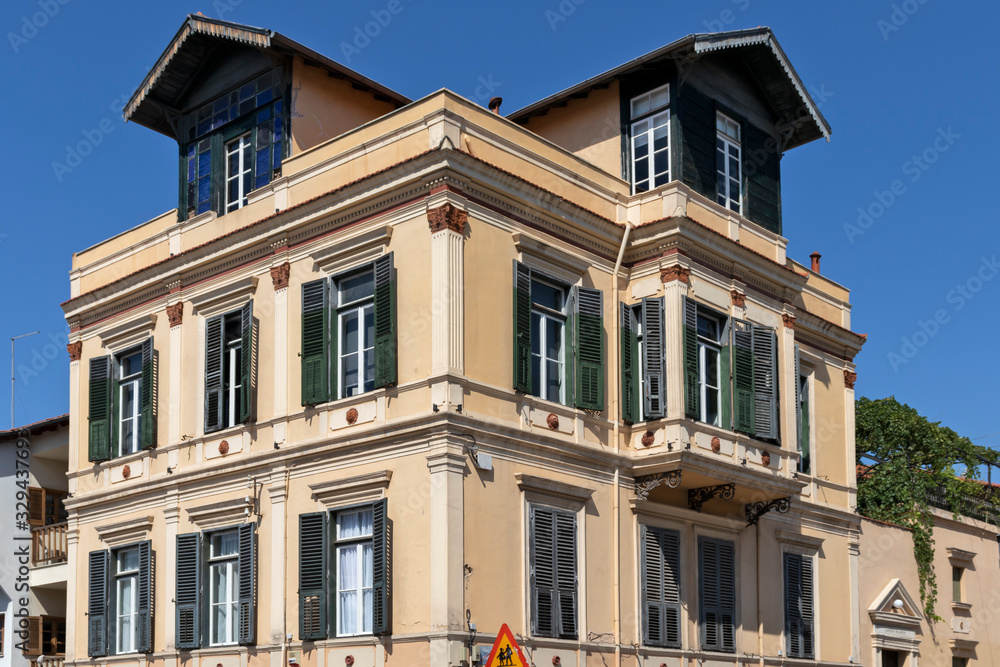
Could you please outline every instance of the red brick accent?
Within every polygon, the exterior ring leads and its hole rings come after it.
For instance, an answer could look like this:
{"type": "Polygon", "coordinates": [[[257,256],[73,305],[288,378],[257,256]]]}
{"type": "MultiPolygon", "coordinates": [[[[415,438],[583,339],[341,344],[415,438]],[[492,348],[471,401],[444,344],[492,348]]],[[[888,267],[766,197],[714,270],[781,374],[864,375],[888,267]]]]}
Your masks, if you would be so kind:
{"type": "Polygon", "coordinates": [[[166,307],[166,313],[168,317],[170,327],[178,326],[182,324],[183,316],[183,302],[180,302],[166,307]]]}
{"type": "Polygon", "coordinates": [[[82,354],[82,344],[81,340],[76,342],[72,342],[67,345],[67,350],[70,357],[70,361],[73,362],[80,361],[82,354]]]}
{"type": "Polygon", "coordinates": [[[686,284],[690,284],[690,270],[679,265],[675,265],[661,270],[660,276],[663,283],[670,282],[676,280],[682,281],[686,284]]]}
{"type": "Polygon", "coordinates": [[[271,268],[270,273],[275,291],[276,290],[286,288],[288,287],[290,274],[290,264],[286,262],[282,264],[271,268]]]}
{"type": "Polygon", "coordinates": [[[434,233],[447,229],[463,234],[468,217],[467,212],[456,207],[449,203],[446,203],[441,206],[429,210],[427,214],[431,232],[434,233]]]}

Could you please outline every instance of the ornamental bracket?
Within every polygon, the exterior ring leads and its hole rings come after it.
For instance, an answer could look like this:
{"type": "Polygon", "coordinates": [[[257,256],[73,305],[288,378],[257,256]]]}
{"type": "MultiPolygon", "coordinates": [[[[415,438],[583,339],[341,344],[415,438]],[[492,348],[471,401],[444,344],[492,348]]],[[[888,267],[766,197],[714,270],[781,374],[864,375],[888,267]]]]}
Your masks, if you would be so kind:
{"type": "Polygon", "coordinates": [[[772,509],[776,509],[780,514],[787,514],[790,508],[790,496],[769,501],[762,501],[746,504],[745,509],[745,513],[747,521],[747,526],[756,525],[761,517],[772,509]]]}
{"type": "Polygon", "coordinates": [[[735,487],[734,483],[698,488],[689,490],[688,495],[688,504],[690,508],[696,511],[701,512],[703,504],[712,499],[718,497],[724,500],[730,500],[734,497],[735,487]]]}
{"type": "Polygon", "coordinates": [[[634,483],[634,490],[636,494],[636,499],[642,501],[648,500],[648,495],[658,486],[664,483],[670,488],[677,488],[681,481],[682,471],[678,470],[674,470],[645,476],[636,477],[634,483]]]}

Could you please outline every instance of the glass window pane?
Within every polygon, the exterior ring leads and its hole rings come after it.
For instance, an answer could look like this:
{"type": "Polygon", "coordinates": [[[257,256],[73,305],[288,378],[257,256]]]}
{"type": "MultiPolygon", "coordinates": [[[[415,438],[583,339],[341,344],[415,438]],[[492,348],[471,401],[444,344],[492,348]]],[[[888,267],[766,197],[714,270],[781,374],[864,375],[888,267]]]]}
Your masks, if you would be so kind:
{"type": "Polygon", "coordinates": [[[564,300],[563,290],[537,281],[532,281],[531,286],[531,297],[533,303],[558,311],[562,311],[564,300]]]}
{"type": "Polygon", "coordinates": [[[238,536],[235,531],[213,534],[212,544],[213,550],[212,557],[220,557],[237,555],[239,550],[238,536]]]}
{"type": "Polygon", "coordinates": [[[653,147],[654,151],[662,150],[668,147],[668,141],[669,131],[668,126],[664,125],[653,130],[653,147]]]}
{"type": "Polygon", "coordinates": [[[374,347],[374,310],[373,305],[368,305],[363,308],[364,318],[364,346],[366,349],[374,347]]]}
{"type": "Polygon", "coordinates": [[[373,585],[373,545],[369,541],[361,545],[362,549],[362,554],[361,573],[362,579],[361,583],[362,587],[370,589],[373,585]]]}
{"type": "Polygon", "coordinates": [[[532,311],[531,318],[531,340],[532,354],[537,355],[541,354],[542,337],[541,328],[542,316],[538,313],[532,311]]]}
{"type": "Polygon", "coordinates": [[[343,354],[357,353],[358,349],[358,320],[359,318],[357,309],[351,309],[341,314],[342,324],[341,330],[342,350],[343,354]]]}
{"type": "Polygon", "coordinates": [[[562,364],[555,361],[547,361],[547,373],[545,393],[543,397],[553,401],[557,401],[561,400],[561,395],[560,388],[562,384],[562,379],[561,374],[562,364]]]}
{"type": "MultiPolygon", "coordinates": [[[[654,175],[658,177],[662,177],[669,173],[669,151],[664,151],[654,154],[654,175]]],[[[659,185],[666,180],[658,178],[656,181],[659,185]]]]}
{"type": "Polygon", "coordinates": [[[360,393],[358,385],[359,384],[358,371],[358,357],[356,353],[347,354],[343,359],[343,389],[342,393],[344,397],[353,396],[360,393]]]}
{"type": "Polygon", "coordinates": [[[370,297],[374,295],[374,274],[371,270],[365,272],[349,276],[338,280],[339,302],[342,305],[370,297]]]}
{"type": "Polygon", "coordinates": [[[707,384],[717,388],[718,385],[718,374],[719,370],[718,365],[719,355],[717,351],[710,349],[706,349],[705,359],[706,363],[705,374],[705,380],[707,384]]]}
{"type": "Polygon", "coordinates": [[[541,358],[537,355],[532,355],[532,387],[534,395],[541,395],[542,388],[541,385],[541,358]]]}
{"type": "Polygon", "coordinates": [[[339,625],[338,634],[343,635],[358,634],[357,621],[357,592],[351,592],[342,592],[340,595],[340,604],[339,625]]]}
{"type": "Polygon", "coordinates": [[[650,109],[656,109],[665,106],[669,103],[669,90],[665,87],[651,93],[650,109]]]}
{"type": "Polygon", "coordinates": [[[358,551],[355,545],[338,548],[338,554],[339,554],[337,566],[338,576],[338,590],[342,591],[353,590],[357,589],[359,583],[357,579],[358,571],[358,560],[357,562],[358,551]]]}
{"type": "Polygon", "coordinates": [[[650,100],[648,95],[644,95],[632,100],[631,104],[632,116],[637,117],[646,113],[650,110],[650,100]]]}
{"type": "Polygon", "coordinates": [[[645,154],[641,156],[637,156],[639,159],[635,163],[635,178],[637,182],[647,181],[649,177],[649,163],[645,154]]]}
{"type": "Polygon", "coordinates": [[[555,319],[547,318],[546,347],[545,354],[547,358],[557,360],[562,360],[562,341],[563,323],[555,319]]]}
{"type": "Polygon", "coordinates": [[[125,615],[133,613],[133,595],[134,577],[126,577],[119,580],[119,615],[125,615]]]}
{"type": "Polygon", "coordinates": [[[128,571],[137,570],[139,566],[139,555],[137,549],[126,549],[118,551],[118,569],[119,573],[128,571]]]}

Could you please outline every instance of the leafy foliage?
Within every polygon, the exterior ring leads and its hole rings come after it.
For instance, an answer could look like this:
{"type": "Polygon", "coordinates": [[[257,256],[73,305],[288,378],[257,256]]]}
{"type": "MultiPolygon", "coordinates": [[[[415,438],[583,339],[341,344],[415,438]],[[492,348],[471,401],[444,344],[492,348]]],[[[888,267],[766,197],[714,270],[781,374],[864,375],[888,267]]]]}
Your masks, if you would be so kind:
{"type": "Polygon", "coordinates": [[[920,415],[916,410],[890,397],[876,400],[861,397],[856,404],[856,456],[859,467],[858,510],[864,516],[906,527],[911,531],[920,584],[920,595],[925,615],[935,621],[942,620],[933,612],[938,594],[933,562],[934,552],[932,498],[941,496],[950,508],[961,508],[969,496],[982,495],[982,487],[968,478],[974,478],[982,456],[996,457],[996,453],[974,445],[969,439],[920,415]],[[956,475],[955,466],[961,466],[963,477],[956,475]]]}

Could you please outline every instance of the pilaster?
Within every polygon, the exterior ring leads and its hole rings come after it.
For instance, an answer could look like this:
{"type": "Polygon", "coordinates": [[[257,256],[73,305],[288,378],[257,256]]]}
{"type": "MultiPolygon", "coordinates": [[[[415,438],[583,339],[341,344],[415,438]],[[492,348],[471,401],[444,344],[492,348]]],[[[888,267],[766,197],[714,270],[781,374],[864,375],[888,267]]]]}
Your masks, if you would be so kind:
{"type": "Polygon", "coordinates": [[[181,433],[181,394],[182,340],[183,302],[178,302],[166,308],[170,326],[169,341],[168,405],[168,444],[179,443],[181,433]]]}
{"type": "MultiPolygon", "coordinates": [[[[69,344],[67,348],[70,356],[70,369],[69,373],[70,393],[69,412],[70,416],[68,436],[68,470],[73,472],[77,471],[79,466],[80,422],[80,393],[83,389],[80,385],[80,372],[82,344],[79,340],[69,344]]],[[[75,493],[77,489],[77,481],[74,476],[69,478],[69,493],[75,493]]]]}
{"type": "Polygon", "coordinates": [[[163,625],[164,631],[164,650],[169,653],[175,651],[176,641],[176,609],[174,595],[176,588],[176,568],[169,565],[176,562],[176,539],[178,532],[180,511],[176,490],[168,494],[163,510],[165,529],[164,557],[162,561],[169,566],[160,569],[165,578],[164,592],[166,621],[163,625]]]}
{"type": "Polygon", "coordinates": [[[285,469],[282,467],[274,472],[274,480],[268,488],[270,503],[271,540],[270,557],[270,594],[272,602],[270,618],[270,643],[276,645],[285,641],[285,614],[279,611],[285,603],[287,595],[286,586],[286,541],[287,487],[285,477],[285,469]]]}
{"type": "Polygon", "coordinates": [[[273,398],[273,414],[275,418],[284,417],[287,413],[287,404],[288,340],[287,299],[290,271],[290,266],[287,261],[274,267],[270,271],[274,289],[274,331],[272,355],[274,367],[273,398]]]}
{"type": "MultiPolygon", "coordinates": [[[[795,422],[797,413],[796,398],[797,393],[794,388],[800,379],[796,376],[795,363],[795,321],[794,310],[785,305],[782,316],[783,325],[778,332],[779,376],[780,427],[782,436],[781,442],[784,449],[795,450],[798,446],[797,438],[798,426],[795,422]],[[785,386],[788,390],[781,390],[785,386]]],[[[787,465],[791,466],[791,459],[786,459],[787,465]]]]}
{"type": "MultiPolygon", "coordinates": [[[[464,500],[463,491],[466,460],[462,443],[441,442],[432,444],[432,453],[426,457],[430,475],[430,579],[428,592],[431,604],[430,618],[432,631],[464,630],[464,500]]],[[[458,649],[446,636],[431,640],[431,656],[449,655],[458,649]]]]}
{"type": "Polygon", "coordinates": [[[467,220],[467,213],[450,202],[428,210],[428,220],[431,232],[431,266],[432,374],[464,375],[464,231],[467,220]]]}
{"type": "Polygon", "coordinates": [[[667,419],[679,419],[684,417],[684,377],[682,372],[670,372],[669,369],[684,369],[683,333],[684,325],[683,298],[689,295],[689,269],[679,266],[672,266],[661,270],[661,278],[663,282],[664,304],[664,350],[667,372],[665,376],[667,419]]]}
{"type": "MultiPolygon", "coordinates": [[[[78,566],[79,562],[78,549],[79,535],[78,520],[75,514],[70,518],[66,533],[67,549],[67,558],[66,619],[66,625],[65,662],[75,660],[78,616],[83,609],[77,604],[78,592],[78,566]]],[[[86,635],[86,624],[84,624],[84,635],[86,635]]],[[[79,360],[72,365],[79,366],[79,360]]]]}

